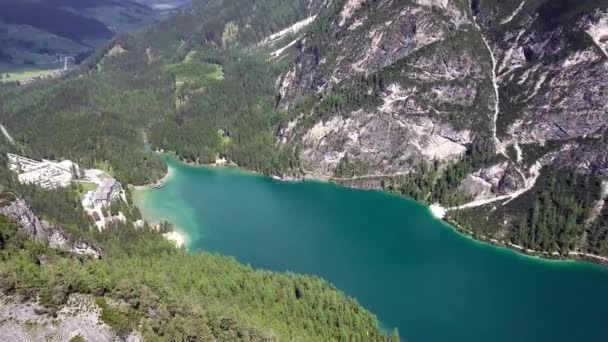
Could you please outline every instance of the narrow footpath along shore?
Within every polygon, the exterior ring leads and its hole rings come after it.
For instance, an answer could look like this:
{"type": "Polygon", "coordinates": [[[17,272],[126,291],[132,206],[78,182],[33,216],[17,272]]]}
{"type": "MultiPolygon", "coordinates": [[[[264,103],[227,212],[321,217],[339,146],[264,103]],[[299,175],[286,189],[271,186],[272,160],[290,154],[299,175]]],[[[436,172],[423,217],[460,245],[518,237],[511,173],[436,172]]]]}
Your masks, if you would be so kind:
{"type": "MultiPolygon", "coordinates": [[[[564,255],[557,252],[551,253],[529,249],[524,247],[507,241],[503,241],[482,235],[475,235],[474,232],[464,228],[454,221],[446,217],[448,212],[457,210],[463,207],[450,208],[446,208],[437,203],[428,206],[434,217],[447,223],[460,233],[478,241],[485,242],[497,246],[504,247],[509,249],[526,255],[550,260],[575,261],[580,260],[589,261],[600,264],[604,266],[608,266],[608,257],[581,252],[571,251],[564,255]]],[[[494,200],[488,203],[496,202],[494,200]]]]}
{"type": "Polygon", "coordinates": [[[586,261],[591,262],[608,267],[608,257],[581,252],[569,251],[565,254],[561,254],[557,252],[550,253],[526,248],[522,246],[506,241],[499,240],[494,238],[490,238],[484,235],[476,235],[474,232],[463,227],[456,222],[448,218],[441,219],[448,224],[459,233],[478,241],[505,248],[528,256],[535,257],[547,260],[566,261],[586,261]]]}

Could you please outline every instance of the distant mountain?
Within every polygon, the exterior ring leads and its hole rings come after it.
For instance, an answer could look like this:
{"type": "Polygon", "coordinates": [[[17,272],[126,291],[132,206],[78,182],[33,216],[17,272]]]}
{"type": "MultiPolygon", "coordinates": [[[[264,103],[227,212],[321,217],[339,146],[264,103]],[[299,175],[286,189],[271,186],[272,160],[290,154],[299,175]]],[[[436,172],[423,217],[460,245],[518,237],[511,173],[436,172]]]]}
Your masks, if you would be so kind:
{"type": "Polygon", "coordinates": [[[132,1],[106,0],[0,0],[0,62],[10,65],[21,65],[25,64],[40,65],[46,64],[54,60],[56,54],[71,54],[84,56],[102,43],[110,39],[115,33],[133,30],[150,23],[159,16],[158,12],[144,4],[132,1]]]}

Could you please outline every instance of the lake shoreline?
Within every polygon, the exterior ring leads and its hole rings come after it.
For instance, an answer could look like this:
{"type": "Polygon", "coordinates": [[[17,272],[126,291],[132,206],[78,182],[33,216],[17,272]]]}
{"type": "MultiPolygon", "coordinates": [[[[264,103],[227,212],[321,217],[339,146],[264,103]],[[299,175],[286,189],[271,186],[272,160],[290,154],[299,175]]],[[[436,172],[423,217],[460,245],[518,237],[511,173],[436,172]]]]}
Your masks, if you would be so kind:
{"type": "Polygon", "coordinates": [[[530,257],[545,261],[572,262],[589,262],[608,269],[608,258],[602,256],[594,255],[578,252],[570,252],[566,255],[563,255],[556,252],[552,254],[545,252],[528,249],[510,242],[478,235],[471,231],[463,227],[453,220],[446,217],[443,221],[452,229],[462,235],[475,241],[487,244],[492,246],[504,248],[517,253],[521,255],[530,257]]]}
{"type": "MultiPolygon", "coordinates": [[[[446,224],[451,229],[466,237],[492,246],[504,248],[526,256],[532,257],[547,261],[577,262],[575,261],[589,262],[604,267],[608,267],[608,258],[601,256],[588,254],[580,252],[570,252],[568,255],[556,254],[527,249],[509,242],[483,236],[479,236],[461,226],[456,222],[447,216],[447,210],[438,203],[429,205],[429,204],[409,198],[409,200],[415,201],[425,206],[434,218],[446,224]]],[[[259,172],[240,167],[236,163],[224,160],[222,163],[203,164],[195,162],[188,162],[180,160],[176,155],[170,155],[177,162],[190,167],[199,168],[235,168],[250,174],[281,182],[297,182],[316,181],[330,183],[340,186],[365,191],[369,191],[371,189],[365,189],[354,186],[348,186],[334,180],[330,177],[316,177],[310,174],[304,173],[290,175],[286,174],[279,175],[275,174],[271,175],[265,175],[259,172]]],[[[163,178],[156,182],[148,185],[134,187],[135,191],[138,191],[162,188],[170,180],[174,173],[170,166],[168,166],[168,172],[163,178]]],[[[178,240],[184,244],[187,239],[182,235],[178,240]]],[[[388,194],[386,191],[376,189],[371,191],[377,191],[388,194]]],[[[397,197],[408,198],[404,196],[396,195],[397,197]]]]}
{"type": "Polygon", "coordinates": [[[174,174],[174,172],[171,167],[167,164],[167,173],[162,178],[155,182],[145,185],[140,185],[136,186],[132,185],[130,186],[133,190],[138,191],[146,190],[151,189],[156,189],[164,187],[167,182],[171,179],[174,174]]]}
{"type": "MultiPolygon", "coordinates": [[[[494,340],[488,336],[521,337],[519,333],[490,318],[495,310],[502,310],[520,327],[533,322],[542,328],[530,330],[522,341],[545,340],[554,329],[552,322],[560,322],[560,335],[569,338],[556,340],[566,342],[586,327],[604,337],[603,322],[600,317],[582,317],[575,313],[577,307],[590,312],[604,312],[608,297],[603,289],[608,282],[607,269],[594,263],[574,261],[572,254],[568,262],[548,260],[552,258],[530,256],[505,246],[468,234],[449,220],[454,212],[439,221],[429,206],[390,192],[353,190],[340,185],[310,180],[294,183],[242,169],[180,163],[174,159],[166,158],[175,175],[160,189],[149,188],[137,201],[146,219],[174,222],[178,231],[191,236],[187,244],[188,253],[208,252],[231,257],[256,269],[314,275],[326,280],[376,314],[379,320],[389,327],[396,327],[406,338],[441,342],[446,336],[430,328],[441,323],[446,331],[454,327],[467,327],[454,332],[463,336],[457,341],[473,341],[475,322],[485,322],[484,340],[494,340]],[[564,304],[552,307],[560,296],[565,296],[564,304]],[[542,316],[547,307],[553,308],[546,316],[542,316]],[[420,315],[420,308],[427,308],[424,315],[420,315]],[[438,323],[433,317],[441,317],[438,323]]],[[[496,341],[518,340],[497,338],[496,341]]]]}
{"type": "MultiPolygon", "coordinates": [[[[143,210],[142,197],[145,198],[145,191],[156,190],[163,188],[168,181],[174,176],[174,170],[169,166],[168,166],[166,175],[162,178],[155,182],[147,185],[136,186],[130,185],[129,186],[133,192],[133,204],[141,211],[143,210]]],[[[176,227],[175,223],[169,222],[172,227],[172,231],[162,234],[164,238],[174,243],[178,248],[187,247],[189,239],[189,237],[183,230],[176,227]]],[[[153,227],[158,229],[161,223],[161,220],[148,220],[144,217],[142,218],[153,227]]]]}

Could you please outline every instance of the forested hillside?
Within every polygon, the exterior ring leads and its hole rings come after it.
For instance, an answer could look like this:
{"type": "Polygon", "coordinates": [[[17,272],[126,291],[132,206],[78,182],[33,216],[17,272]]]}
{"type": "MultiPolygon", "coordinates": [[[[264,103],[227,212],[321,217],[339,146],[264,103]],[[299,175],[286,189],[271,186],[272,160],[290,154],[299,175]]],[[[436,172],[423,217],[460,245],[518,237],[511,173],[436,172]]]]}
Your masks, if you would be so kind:
{"type": "Polygon", "coordinates": [[[185,250],[179,250],[161,236],[157,230],[134,228],[131,221],[125,226],[110,227],[102,232],[91,232],[92,237],[105,253],[103,259],[78,258],[69,254],[55,251],[44,245],[32,241],[20,231],[19,227],[4,215],[0,215],[0,289],[4,295],[17,296],[23,301],[37,300],[50,313],[60,309],[72,294],[77,293],[94,297],[101,310],[101,320],[111,326],[118,336],[126,336],[136,329],[146,341],[163,340],[224,340],[270,341],[297,340],[321,341],[340,340],[384,341],[375,317],[321,279],[291,274],[279,274],[253,270],[229,258],[206,254],[189,255],[185,250]]]}
{"type": "MultiPolygon", "coordinates": [[[[385,341],[386,337],[380,332],[376,318],[349,298],[319,278],[254,270],[238,263],[234,259],[205,253],[193,254],[176,247],[162,236],[170,227],[164,224],[159,229],[135,224],[142,217],[129,200],[114,202],[109,210],[123,212],[126,218],[125,223],[115,222],[100,232],[82,210],[78,186],[55,190],[44,190],[31,185],[21,185],[7,168],[6,152],[16,150],[1,140],[0,147],[0,286],[1,297],[24,303],[36,303],[43,306],[38,314],[51,317],[65,306],[74,293],[92,298],[101,311],[100,318],[119,337],[125,337],[134,331],[145,341],[221,340],[272,341],[297,340],[318,341],[349,340],[385,341]],[[34,239],[30,232],[32,227],[23,227],[3,214],[4,208],[18,198],[23,198],[36,216],[53,226],[59,226],[69,240],[85,242],[102,253],[101,260],[51,248],[44,240],[34,239]]],[[[0,337],[5,331],[0,323],[0,337]]]]}
{"type": "MultiPolygon", "coordinates": [[[[145,184],[162,177],[166,168],[154,150],[174,153],[185,161],[206,164],[223,157],[243,167],[268,174],[305,176],[334,180],[351,186],[382,189],[446,207],[447,218],[472,235],[551,257],[594,257],[607,255],[608,205],[607,103],[608,15],[606,2],[459,0],[360,1],[196,0],[190,9],[137,33],[119,35],[84,61],[78,70],[65,77],[24,87],[11,84],[0,85],[0,121],[15,139],[15,145],[8,148],[36,158],[69,158],[82,165],[103,168],[126,184],[145,184]]],[[[94,262],[77,278],[78,290],[98,296],[97,284],[87,277],[103,268],[110,280],[125,277],[146,281],[152,275],[139,273],[133,264],[145,265],[151,248],[170,256],[156,267],[159,278],[172,266],[181,272],[192,271],[190,258],[161,244],[150,231],[149,246],[131,245],[134,254],[128,256],[119,231],[96,237],[95,232],[79,233],[78,218],[54,214],[48,219],[73,227],[74,233],[94,239],[118,239],[116,270],[107,270],[113,259],[94,262]]],[[[238,309],[239,330],[264,336],[271,327],[280,337],[298,338],[312,323],[319,338],[357,339],[369,320],[363,318],[329,318],[331,329],[319,322],[299,322],[295,314],[283,322],[273,321],[285,312],[283,306],[262,300],[261,306],[238,309]],[[271,321],[259,315],[264,309],[274,313],[271,321]],[[353,329],[337,332],[334,328],[342,327],[342,319],[353,329]]],[[[144,330],[158,335],[164,328],[148,318],[138,305],[140,298],[122,294],[125,289],[111,282],[104,291],[132,304],[121,323],[144,319],[144,330]]],[[[55,196],[63,196],[66,208],[70,206],[69,192],[38,193],[11,185],[42,210],[52,208],[55,196]]],[[[302,295],[299,285],[333,292],[307,278],[263,274],[280,283],[302,280],[291,294],[273,294],[291,300],[302,295]]],[[[241,279],[229,285],[231,294],[215,293],[218,301],[232,297],[239,304],[246,302],[239,292],[247,288],[241,279]]],[[[209,324],[201,333],[218,337],[216,312],[200,318],[209,324]]],[[[176,284],[180,291],[215,291],[213,285],[176,284]]],[[[234,271],[262,275],[227,261],[217,261],[234,271]]],[[[33,266],[31,280],[39,281],[40,266],[33,266]]],[[[28,282],[13,281],[14,288],[27,288],[28,282]]],[[[158,295],[156,288],[141,290],[145,294],[158,295]]],[[[175,312],[191,312],[189,305],[175,312]]],[[[126,228],[125,234],[140,234],[126,228]]],[[[331,299],[322,308],[332,308],[331,299]]]]}
{"type": "Polygon", "coordinates": [[[187,161],[207,163],[223,156],[243,166],[268,173],[298,168],[292,146],[275,146],[274,131],[285,114],[275,108],[275,80],[286,65],[269,62],[265,50],[255,51],[251,49],[266,35],[314,14],[317,9],[307,7],[311,2],[264,1],[253,4],[248,1],[196,1],[192,12],[187,12],[136,35],[121,35],[86,60],[80,69],[61,79],[41,81],[23,88],[10,83],[0,87],[0,121],[14,137],[15,144],[1,138],[0,176],[3,196],[8,202],[22,197],[44,221],[59,226],[69,239],[86,242],[104,253],[99,260],[52,249],[43,242],[33,242],[20,226],[0,214],[0,288],[4,294],[24,302],[38,301],[50,315],[69,303],[72,293],[92,297],[101,311],[100,318],[119,336],[125,337],[135,331],[145,340],[333,341],[383,341],[387,339],[380,331],[375,317],[320,278],[256,271],[229,258],[206,254],[191,254],[176,248],[161,236],[169,228],[152,229],[147,226],[136,228],[139,212],[130,201],[110,210],[125,213],[127,223],[111,225],[100,233],[81,209],[78,186],[57,190],[46,190],[19,184],[6,167],[5,152],[16,152],[35,158],[69,158],[83,166],[104,169],[125,184],[145,184],[164,176],[167,167],[155,150],[172,151],[187,161]]]}
{"type": "Polygon", "coordinates": [[[275,109],[274,83],[282,69],[280,64],[269,63],[265,51],[250,51],[248,47],[271,32],[312,14],[315,9],[306,1],[287,3],[269,1],[259,3],[199,1],[193,4],[195,11],[181,14],[136,36],[120,36],[86,61],[83,66],[84,77],[74,77],[37,84],[26,89],[15,89],[7,94],[2,104],[2,121],[14,134],[20,146],[34,157],[68,157],[86,166],[108,163],[112,173],[125,183],[144,184],[160,176],[165,169],[156,156],[147,150],[146,146],[175,152],[186,160],[207,163],[222,155],[245,167],[269,173],[295,167],[292,149],[288,147],[276,148],[273,144],[274,127],[281,119],[281,113],[275,109]]]}
{"type": "Polygon", "coordinates": [[[96,48],[112,38],[115,32],[124,32],[140,28],[161,17],[162,13],[155,11],[144,5],[132,1],[98,0],[79,1],[75,0],[35,0],[31,1],[11,0],[3,0],[0,4],[0,72],[9,72],[27,67],[32,68],[60,68],[56,55],[74,55],[78,61],[82,60],[96,48]]]}

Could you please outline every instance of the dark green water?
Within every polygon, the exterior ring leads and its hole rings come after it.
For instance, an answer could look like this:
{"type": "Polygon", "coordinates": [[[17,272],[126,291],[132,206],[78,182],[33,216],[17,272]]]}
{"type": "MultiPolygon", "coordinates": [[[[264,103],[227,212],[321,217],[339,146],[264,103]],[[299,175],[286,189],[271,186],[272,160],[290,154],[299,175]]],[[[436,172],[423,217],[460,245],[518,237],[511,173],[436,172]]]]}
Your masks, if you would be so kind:
{"type": "Polygon", "coordinates": [[[460,235],[448,226],[433,218],[427,208],[411,201],[376,192],[357,191],[317,182],[285,183],[247,174],[237,170],[194,168],[169,161],[173,176],[163,189],[144,190],[136,196],[146,218],[170,220],[189,237],[188,247],[191,251],[204,250],[234,256],[240,261],[259,268],[319,275],[358,301],[377,315],[385,327],[398,327],[403,341],[411,342],[484,341],[585,341],[608,342],[608,270],[586,263],[545,261],[520,255],[508,250],[485,245],[460,235]]]}

